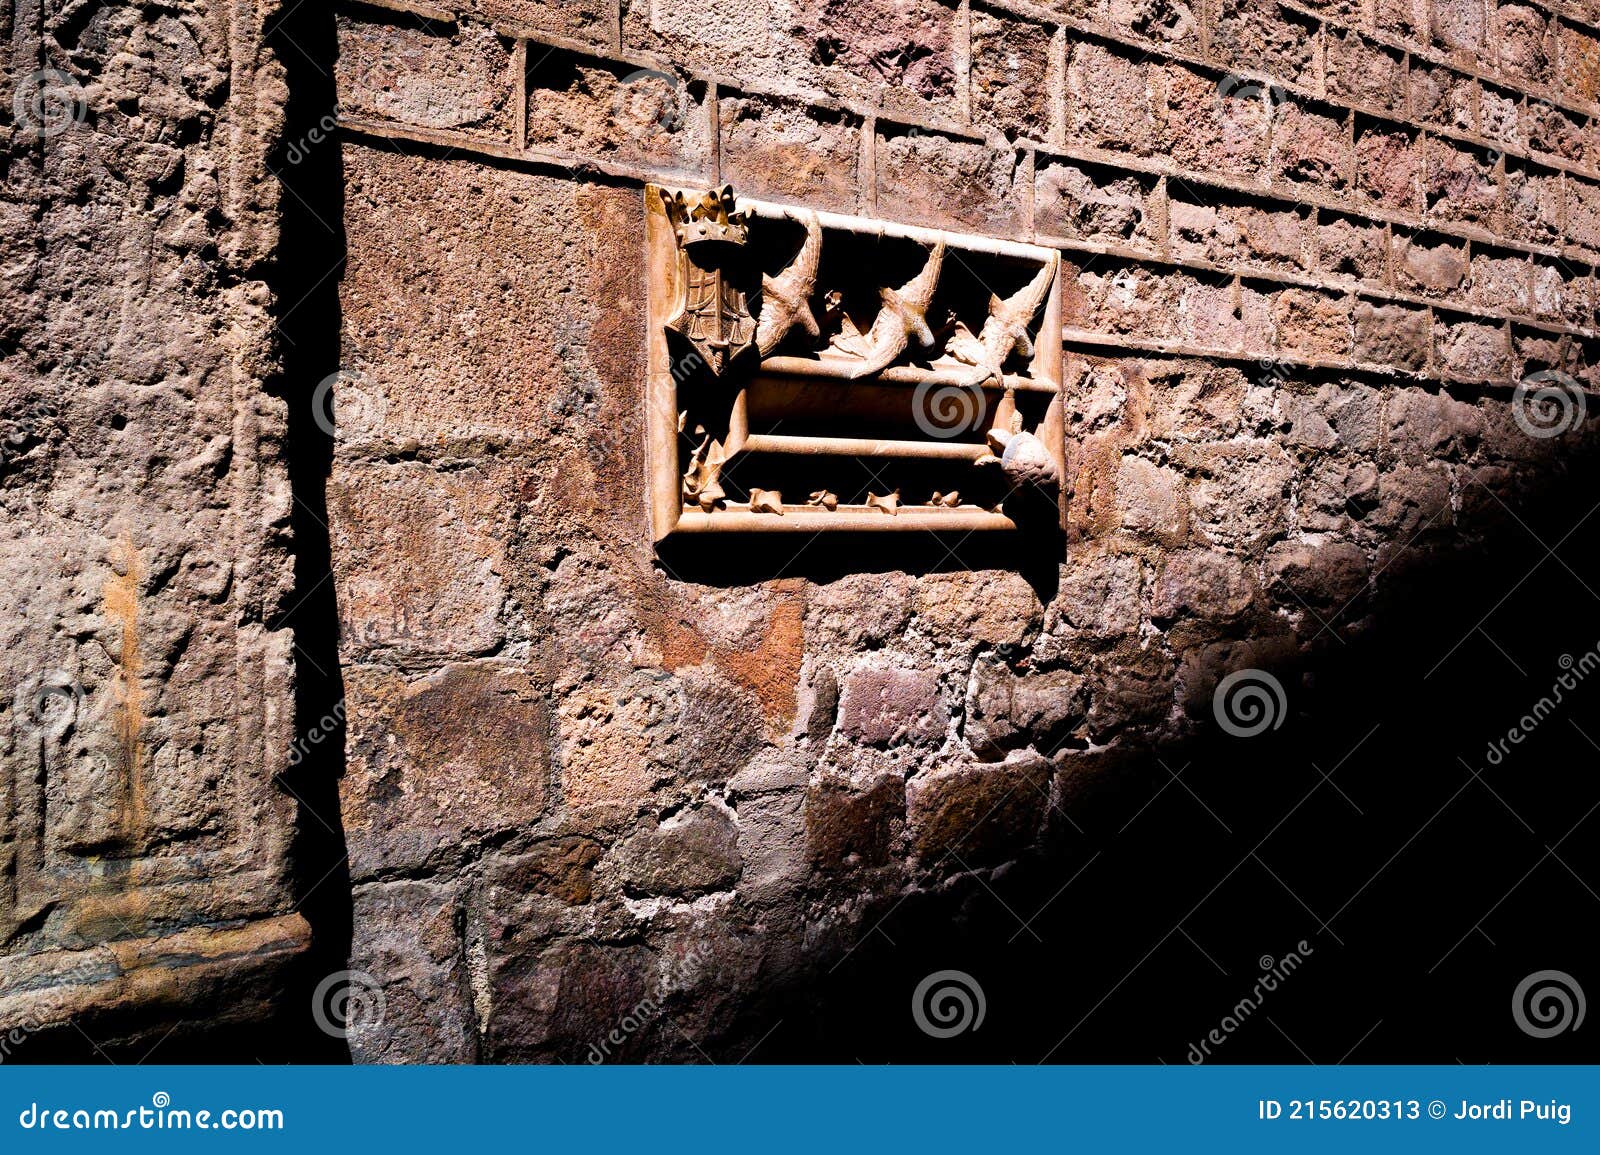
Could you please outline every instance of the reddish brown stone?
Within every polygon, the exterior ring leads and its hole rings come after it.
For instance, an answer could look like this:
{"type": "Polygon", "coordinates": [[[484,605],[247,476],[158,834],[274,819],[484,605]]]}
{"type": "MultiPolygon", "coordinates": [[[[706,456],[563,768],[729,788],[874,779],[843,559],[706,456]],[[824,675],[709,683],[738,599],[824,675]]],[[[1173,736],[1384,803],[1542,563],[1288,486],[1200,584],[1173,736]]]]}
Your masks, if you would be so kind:
{"type": "Polygon", "coordinates": [[[897,667],[871,665],[853,672],[843,680],[840,699],[840,733],[857,741],[873,745],[941,742],[949,718],[937,678],[930,673],[897,667]]]}

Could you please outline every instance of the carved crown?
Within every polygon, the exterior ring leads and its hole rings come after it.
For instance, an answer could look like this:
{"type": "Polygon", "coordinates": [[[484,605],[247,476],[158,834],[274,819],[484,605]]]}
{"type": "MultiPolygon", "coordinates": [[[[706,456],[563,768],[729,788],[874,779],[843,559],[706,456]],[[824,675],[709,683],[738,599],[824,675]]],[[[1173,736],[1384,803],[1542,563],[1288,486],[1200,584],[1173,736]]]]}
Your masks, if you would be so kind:
{"type": "Polygon", "coordinates": [[[743,246],[748,239],[749,214],[735,210],[735,196],[730,184],[687,197],[681,192],[674,192],[666,199],[666,208],[680,244],[689,245],[710,241],[743,246]]]}

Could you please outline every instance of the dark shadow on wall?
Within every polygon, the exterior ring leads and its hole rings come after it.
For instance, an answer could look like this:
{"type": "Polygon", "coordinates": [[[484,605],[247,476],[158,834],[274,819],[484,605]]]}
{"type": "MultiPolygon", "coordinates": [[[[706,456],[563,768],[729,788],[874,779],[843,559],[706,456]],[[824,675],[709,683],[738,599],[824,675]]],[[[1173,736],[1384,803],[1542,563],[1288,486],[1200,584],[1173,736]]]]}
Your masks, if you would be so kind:
{"type": "MultiPolygon", "coordinates": [[[[1313,655],[1273,667],[1288,701],[1284,724],[1253,737],[1232,737],[1215,724],[1209,695],[1194,705],[1199,736],[1188,745],[1083,767],[1052,823],[1049,849],[983,884],[968,876],[930,895],[880,902],[858,947],[772,1002],[744,1035],[716,1055],[734,1059],[771,1029],[749,1061],[1189,1063],[1566,1062],[1600,1060],[1600,1030],[1570,1027],[1577,1006],[1566,979],[1534,978],[1514,1012],[1517,988],[1543,971],[1563,971],[1592,1001],[1600,992],[1592,929],[1600,906],[1600,565],[1586,545],[1600,529],[1600,461],[1570,461],[1512,504],[1481,548],[1461,549],[1448,531],[1420,540],[1383,575],[1389,590],[1361,639],[1341,642],[1324,632],[1313,655]],[[980,1028],[937,1038],[918,1027],[912,1002],[919,983],[938,970],[964,971],[985,993],[980,1028]],[[1578,681],[1552,709],[1543,706],[1564,674],[1578,681]]],[[[960,998],[947,990],[946,1024],[961,1018],[960,998]]],[[[936,1031],[943,1025],[925,1001],[923,1016],[936,1031]]]]}
{"type": "MultiPolygon", "coordinates": [[[[336,37],[331,7],[296,3],[269,26],[265,43],[285,67],[289,97],[282,145],[269,162],[282,188],[280,256],[271,274],[282,355],[282,377],[277,389],[288,409],[287,456],[293,494],[296,590],[279,625],[291,627],[295,636],[297,760],[279,784],[296,798],[299,808],[292,857],[296,904],[313,929],[313,946],[278,1021],[268,1026],[279,1059],[302,1062],[348,1062],[350,1053],[344,1039],[320,1026],[336,1020],[341,984],[324,982],[348,967],[352,930],[352,891],[339,802],[339,781],[344,771],[344,690],[338,652],[338,618],[325,493],[334,447],[333,403],[340,363],[340,285],[345,252],[342,163],[334,128],[336,37]]],[[[230,1057],[213,1051],[212,1060],[230,1057]]]]}

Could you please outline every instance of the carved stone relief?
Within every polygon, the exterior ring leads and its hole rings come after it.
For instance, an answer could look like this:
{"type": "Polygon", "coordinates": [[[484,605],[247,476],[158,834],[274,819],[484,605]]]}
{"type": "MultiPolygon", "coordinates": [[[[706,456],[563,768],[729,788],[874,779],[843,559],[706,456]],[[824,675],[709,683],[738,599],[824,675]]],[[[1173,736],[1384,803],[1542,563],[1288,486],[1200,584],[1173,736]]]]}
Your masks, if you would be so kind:
{"type": "Polygon", "coordinates": [[[1059,506],[1064,457],[1059,339],[1039,338],[1059,331],[1058,255],[1051,249],[782,206],[736,197],[731,188],[685,192],[649,184],[646,190],[651,302],[648,420],[654,536],[713,531],[1015,530],[1042,498],[1059,506]]]}

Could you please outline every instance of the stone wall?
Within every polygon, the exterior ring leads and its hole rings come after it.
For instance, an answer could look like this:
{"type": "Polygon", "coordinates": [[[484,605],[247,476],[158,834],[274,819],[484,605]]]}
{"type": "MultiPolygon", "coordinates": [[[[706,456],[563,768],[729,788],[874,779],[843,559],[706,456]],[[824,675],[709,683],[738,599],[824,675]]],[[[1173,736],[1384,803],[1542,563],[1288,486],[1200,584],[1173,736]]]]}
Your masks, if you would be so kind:
{"type": "MultiPolygon", "coordinates": [[[[1064,834],[1072,800],[1215,728],[1218,683],[1251,670],[1294,692],[1322,655],[1368,635],[1424,568],[1479,546],[1564,470],[1593,430],[1513,387],[1538,372],[1572,411],[1591,382],[1600,206],[1600,10],[1448,0],[1325,4],[817,0],[721,7],[639,0],[346,3],[284,17],[289,124],[275,128],[281,91],[202,90],[208,51],[173,69],[207,107],[171,145],[126,144],[127,160],[73,159],[68,191],[16,200],[25,252],[5,264],[41,323],[7,329],[7,374],[64,416],[4,459],[8,520],[33,568],[71,611],[5,615],[57,633],[11,637],[7,663],[98,639],[101,589],[139,572],[171,637],[146,645],[150,695],[165,694],[185,817],[159,839],[269,837],[253,860],[278,889],[218,884],[229,906],[193,901],[182,918],[209,926],[283,910],[290,798],[267,793],[289,693],[280,608],[301,642],[298,750],[339,792],[296,824],[328,845],[298,860],[298,889],[324,901],[318,930],[383,1010],[351,1029],[357,1061],[737,1059],[762,1046],[781,1002],[842,963],[901,901],[999,880],[1064,834]],[[1065,553],[980,539],[651,548],[644,457],[644,182],[735,188],[774,201],[1054,245],[1063,255],[1069,486],[1065,553]],[[123,386],[88,364],[74,314],[92,308],[146,375],[123,386]],[[269,400],[261,276],[271,280],[294,433],[269,400]],[[138,534],[143,570],[82,549],[138,534]],[[126,266],[40,261],[74,246],[128,255],[126,266]],[[250,142],[275,133],[281,211],[250,142]],[[289,588],[286,475],[293,476],[300,569],[289,588]],[[94,236],[87,172],[104,185],[110,233],[94,236]],[[214,689],[233,653],[255,681],[214,689]],[[273,211],[290,223],[271,270],[273,211]],[[50,475],[69,459],[97,480],[50,475]],[[232,567],[201,565],[226,540],[232,567]],[[184,682],[179,660],[219,671],[184,682]]],[[[158,128],[116,120],[128,100],[91,87],[95,130],[52,141],[160,141],[158,128]]],[[[17,911],[14,953],[65,943],[38,906],[17,911]]],[[[19,146],[6,173],[11,184],[51,179],[19,146]]],[[[66,668],[123,685],[102,652],[66,668]]],[[[157,94],[148,48],[126,82],[157,94]]]]}
{"type": "Polygon", "coordinates": [[[277,190],[264,165],[281,117],[281,76],[259,49],[265,5],[20,2],[0,9],[0,42],[8,53],[0,94],[0,266],[5,296],[0,322],[0,985],[0,1021],[9,1033],[6,1055],[143,1053],[161,1039],[177,1054],[188,1038],[272,1018],[311,932],[295,908],[290,862],[297,803],[272,781],[286,766],[294,736],[291,637],[279,620],[295,599],[283,403],[270,395],[275,339],[264,271],[276,248],[277,190]]]}
{"type": "Polygon", "coordinates": [[[1540,439],[1521,430],[1509,386],[1538,369],[1590,380],[1593,274],[1594,14],[1529,6],[1210,4],[805,3],[710,10],[698,5],[482,3],[451,9],[397,2],[339,8],[337,90],[343,137],[342,396],[328,501],[350,727],[342,806],[355,885],[353,963],[385,987],[388,1019],[352,1039],[358,1059],[533,1060],[736,1057],[760,1038],[763,994],[836,964],[882,915],[878,897],[936,890],[956,874],[1001,869],[1063,822],[1062,799],[1089,779],[1212,725],[1212,692],[1232,670],[1281,669],[1360,633],[1410,565],[1472,540],[1578,437],[1540,439]],[[657,559],[645,523],[641,422],[645,303],[641,181],[735,188],[783,202],[1059,245],[1065,260],[1071,498],[1066,557],[1013,557],[968,540],[908,562],[901,544],[841,557],[824,544],[697,546],[657,559]]]}

